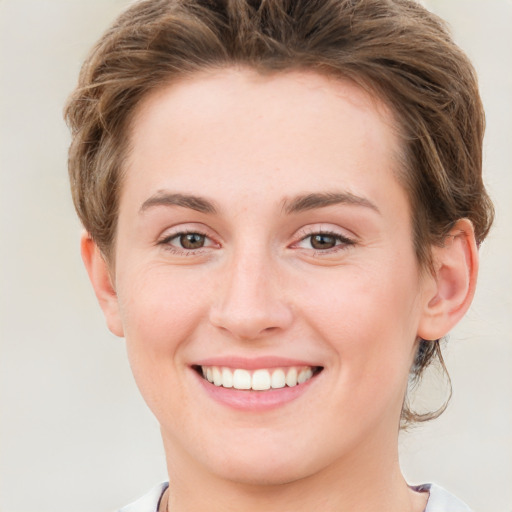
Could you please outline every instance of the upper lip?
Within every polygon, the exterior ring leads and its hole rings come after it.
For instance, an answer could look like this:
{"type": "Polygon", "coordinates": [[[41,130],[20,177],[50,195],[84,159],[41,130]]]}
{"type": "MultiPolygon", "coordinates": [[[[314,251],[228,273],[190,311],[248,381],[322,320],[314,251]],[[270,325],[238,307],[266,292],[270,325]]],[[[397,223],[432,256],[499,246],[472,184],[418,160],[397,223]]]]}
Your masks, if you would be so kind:
{"type": "Polygon", "coordinates": [[[317,367],[322,366],[315,362],[297,359],[287,358],[272,356],[262,356],[253,358],[234,356],[222,356],[220,357],[211,357],[194,362],[192,366],[212,366],[251,370],[267,368],[300,367],[317,367]]]}

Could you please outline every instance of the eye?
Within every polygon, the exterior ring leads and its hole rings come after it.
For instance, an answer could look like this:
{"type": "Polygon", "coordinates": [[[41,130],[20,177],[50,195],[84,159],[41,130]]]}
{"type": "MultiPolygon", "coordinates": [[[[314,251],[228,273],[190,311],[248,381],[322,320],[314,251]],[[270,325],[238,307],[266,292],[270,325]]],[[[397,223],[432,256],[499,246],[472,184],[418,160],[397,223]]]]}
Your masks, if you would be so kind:
{"type": "Polygon", "coordinates": [[[176,237],[178,239],[181,246],[186,249],[196,249],[204,247],[206,238],[206,236],[199,233],[185,233],[187,234],[182,234],[176,237]]]}
{"type": "Polygon", "coordinates": [[[337,245],[337,240],[335,236],[327,234],[316,234],[310,236],[310,243],[313,248],[321,250],[327,249],[331,249],[337,245]]]}
{"type": "Polygon", "coordinates": [[[344,249],[348,246],[354,245],[355,241],[344,236],[338,233],[319,231],[321,232],[314,232],[302,238],[295,246],[304,249],[313,249],[316,251],[322,251],[326,252],[330,250],[344,249]]]}
{"type": "Polygon", "coordinates": [[[193,231],[189,231],[185,232],[174,233],[164,238],[158,242],[158,244],[176,252],[183,252],[192,251],[212,246],[214,243],[206,234],[193,231]]]}

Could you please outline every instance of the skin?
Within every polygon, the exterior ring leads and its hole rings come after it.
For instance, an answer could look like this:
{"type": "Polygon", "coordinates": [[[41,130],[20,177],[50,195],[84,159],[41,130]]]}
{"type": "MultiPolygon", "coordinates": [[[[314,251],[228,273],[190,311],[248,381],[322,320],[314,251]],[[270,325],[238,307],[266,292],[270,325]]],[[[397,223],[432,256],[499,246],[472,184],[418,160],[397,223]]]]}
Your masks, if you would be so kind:
{"type": "Polygon", "coordinates": [[[111,331],[125,338],[133,373],[142,394],[161,426],[172,486],[162,505],[170,510],[294,510],[423,511],[428,496],[411,491],[399,471],[397,440],[398,423],[417,338],[436,339],[447,333],[465,312],[472,298],[476,276],[476,249],[470,221],[459,220],[443,247],[434,247],[435,275],[421,269],[414,255],[410,203],[395,174],[400,143],[392,127],[395,121],[385,105],[350,83],[300,71],[263,77],[249,70],[231,69],[207,73],[153,92],[141,103],[132,124],[131,143],[120,200],[115,265],[108,266],[87,233],[82,240],[83,257],[111,331]],[[257,413],[234,409],[211,399],[191,365],[210,357],[254,358],[261,356],[296,358],[324,368],[299,397],[276,408],[257,413]],[[334,204],[318,203],[307,209],[297,207],[297,197],[311,194],[337,194],[334,204]],[[203,247],[188,250],[179,243],[181,232],[205,234],[203,247]],[[313,248],[311,234],[330,233],[333,248],[313,248]],[[197,211],[197,204],[181,200],[189,195],[206,199],[215,211],[197,211]]]}

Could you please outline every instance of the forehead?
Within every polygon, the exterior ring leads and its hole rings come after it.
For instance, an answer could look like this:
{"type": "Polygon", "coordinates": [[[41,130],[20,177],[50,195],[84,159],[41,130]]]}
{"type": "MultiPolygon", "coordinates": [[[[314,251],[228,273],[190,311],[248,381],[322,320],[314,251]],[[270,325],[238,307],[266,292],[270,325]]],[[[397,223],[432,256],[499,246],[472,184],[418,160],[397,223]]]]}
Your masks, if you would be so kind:
{"type": "Polygon", "coordinates": [[[267,192],[273,189],[291,193],[307,191],[311,188],[325,188],[328,182],[334,180],[351,192],[357,192],[360,185],[379,193],[398,161],[395,157],[400,149],[393,116],[385,104],[350,81],[331,78],[310,72],[292,72],[263,75],[248,69],[224,69],[202,73],[169,85],[151,93],[140,103],[132,121],[130,137],[131,147],[126,167],[126,182],[136,182],[136,188],[149,194],[166,185],[188,192],[215,190],[219,180],[224,180],[223,190],[239,193],[242,186],[251,197],[263,183],[267,192]]]}
{"type": "MultiPolygon", "coordinates": [[[[139,126],[164,120],[169,121],[170,111],[162,108],[172,102],[172,117],[177,118],[187,116],[190,125],[207,122],[219,125],[229,112],[232,116],[249,115],[253,120],[266,118],[271,121],[270,113],[274,111],[276,120],[296,110],[296,117],[301,117],[305,122],[308,114],[324,122],[337,115],[344,106],[344,116],[337,120],[343,122],[345,117],[357,111],[358,116],[367,121],[373,117],[378,117],[380,123],[386,124],[392,132],[398,131],[393,113],[377,94],[371,94],[349,79],[320,74],[312,71],[287,71],[263,74],[250,68],[222,68],[194,73],[152,91],[141,99],[131,122],[132,132],[139,126]],[[161,111],[161,117],[156,116],[157,111],[161,111]],[[348,103],[352,108],[346,108],[348,103]]],[[[185,124],[181,122],[182,128],[186,128],[185,124]]],[[[303,130],[306,126],[296,127],[303,130]]]]}

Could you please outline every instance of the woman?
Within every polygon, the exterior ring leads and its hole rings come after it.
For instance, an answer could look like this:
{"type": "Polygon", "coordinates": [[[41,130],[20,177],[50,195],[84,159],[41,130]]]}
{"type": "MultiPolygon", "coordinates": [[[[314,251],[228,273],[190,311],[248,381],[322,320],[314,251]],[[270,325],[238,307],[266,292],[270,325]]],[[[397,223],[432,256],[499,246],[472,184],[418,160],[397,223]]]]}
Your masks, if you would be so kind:
{"type": "Polygon", "coordinates": [[[125,337],[133,373],[143,396],[161,425],[170,480],[125,511],[258,510],[448,511],[469,510],[463,503],[437,486],[408,487],[399,469],[397,441],[399,427],[436,416],[415,414],[406,404],[407,385],[440,355],[439,342],[466,313],[474,293],[478,263],[477,248],[492,225],[492,207],[481,181],[481,153],[484,119],[472,66],[447,35],[441,20],[411,1],[236,1],[228,2],[149,0],[132,5],[100,40],[85,64],[66,113],[73,132],[69,165],[74,203],[86,230],[82,240],[82,256],[111,332],[125,337]]]}

